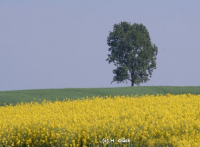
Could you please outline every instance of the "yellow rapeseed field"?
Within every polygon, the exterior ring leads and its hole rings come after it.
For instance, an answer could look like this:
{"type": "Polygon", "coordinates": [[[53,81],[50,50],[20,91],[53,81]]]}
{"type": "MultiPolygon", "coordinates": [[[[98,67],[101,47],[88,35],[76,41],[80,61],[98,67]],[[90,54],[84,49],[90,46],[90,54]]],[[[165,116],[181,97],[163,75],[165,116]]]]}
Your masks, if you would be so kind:
{"type": "Polygon", "coordinates": [[[160,95],[128,96],[100,97],[86,98],[79,100],[68,100],[51,102],[49,101],[44,101],[41,103],[34,102],[30,103],[21,103],[14,106],[6,106],[0,107],[0,146],[75,146],[145,146],[166,146],[173,147],[177,146],[194,147],[200,146],[200,95],[185,94],[179,95],[168,95],[160,95]]]}

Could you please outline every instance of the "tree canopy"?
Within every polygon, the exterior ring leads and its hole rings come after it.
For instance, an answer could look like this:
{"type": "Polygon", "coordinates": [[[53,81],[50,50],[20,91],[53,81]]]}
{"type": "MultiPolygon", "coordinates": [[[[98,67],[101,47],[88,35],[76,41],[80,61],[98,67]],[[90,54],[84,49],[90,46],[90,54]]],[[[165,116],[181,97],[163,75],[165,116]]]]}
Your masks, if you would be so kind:
{"type": "Polygon", "coordinates": [[[113,62],[116,67],[117,68],[113,70],[114,75],[112,83],[113,82],[119,82],[117,83],[131,81],[131,86],[134,86],[134,84],[139,85],[140,83],[144,83],[147,82],[152,75],[153,70],[156,69],[156,58],[158,51],[157,46],[151,42],[150,36],[148,31],[144,25],[135,23],[133,24],[126,22],[122,22],[118,24],[114,24],[113,31],[109,32],[109,36],[107,38],[107,43],[109,47],[108,51],[110,52],[106,61],[110,63],[113,62]]]}

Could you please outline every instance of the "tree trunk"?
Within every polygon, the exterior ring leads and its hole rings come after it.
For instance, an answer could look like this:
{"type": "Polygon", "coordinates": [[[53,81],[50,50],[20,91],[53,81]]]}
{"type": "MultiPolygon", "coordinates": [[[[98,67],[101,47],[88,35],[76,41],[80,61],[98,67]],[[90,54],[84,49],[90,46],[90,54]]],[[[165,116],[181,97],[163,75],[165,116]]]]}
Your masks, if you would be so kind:
{"type": "Polygon", "coordinates": [[[131,87],[134,87],[135,80],[134,77],[134,73],[131,73],[131,87]]]}

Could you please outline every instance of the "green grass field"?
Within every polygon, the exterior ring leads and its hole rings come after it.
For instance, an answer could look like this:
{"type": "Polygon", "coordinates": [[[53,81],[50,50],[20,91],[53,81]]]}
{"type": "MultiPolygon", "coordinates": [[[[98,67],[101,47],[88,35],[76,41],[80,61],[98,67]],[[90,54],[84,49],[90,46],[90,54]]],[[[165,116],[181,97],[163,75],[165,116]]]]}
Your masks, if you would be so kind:
{"type": "Polygon", "coordinates": [[[30,90],[9,91],[0,91],[0,106],[2,106],[6,103],[7,104],[12,104],[14,105],[18,103],[16,102],[24,102],[39,101],[39,99],[43,100],[43,99],[51,101],[58,100],[62,100],[66,98],[73,99],[71,100],[76,99],[80,98],[80,99],[87,96],[89,97],[96,96],[100,96],[113,95],[111,96],[118,95],[138,95],[153,94],[155,95],[159,93],[160,94],[164,94],[168,93],[173,94],[182,94],[187,93],[196,94],[200,94],[200,86],[179,87],[171,86],[141,86],[137,87],[130,87],[110,88],[78,88],[58,89],[50,89],[30,90]]]}

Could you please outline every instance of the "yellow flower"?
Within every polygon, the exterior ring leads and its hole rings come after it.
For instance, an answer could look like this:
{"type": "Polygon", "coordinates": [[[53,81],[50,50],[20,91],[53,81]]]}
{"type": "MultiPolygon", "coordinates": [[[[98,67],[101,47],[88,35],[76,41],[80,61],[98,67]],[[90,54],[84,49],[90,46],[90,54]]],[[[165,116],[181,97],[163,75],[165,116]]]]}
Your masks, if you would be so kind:
{"type": "Polygon", "coordinates": [[[116,141],[120,140],[123,146],[127,145],[126,141],[130,139],[130,144],[149,146],[171,146],[200,146],[200,100],[200,95],[185,94],[181,95],[174,95],[169,94],[165,95],[121,96],[92,97],[91,99],[87,97],[81,100],[69,100],[50,102],[44,100],[41,104],[36,102],[26,103],[19,103],[15,106],[9,105],[0,108],[0,144],[4,146],[20,146],[23,144],[27,144],[27,146],[45,145],[50,146],[55,146],[60,143],[63,146],[87,146],[92,145],[97,146],[101,144],[103,139],[109,141],[102,145],[110,145],[112,139],[115,140],[114,145],[120,144],[116,141]]]}

